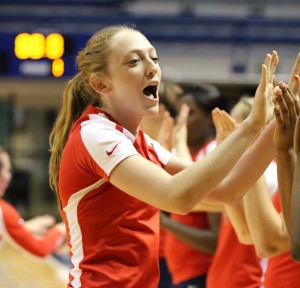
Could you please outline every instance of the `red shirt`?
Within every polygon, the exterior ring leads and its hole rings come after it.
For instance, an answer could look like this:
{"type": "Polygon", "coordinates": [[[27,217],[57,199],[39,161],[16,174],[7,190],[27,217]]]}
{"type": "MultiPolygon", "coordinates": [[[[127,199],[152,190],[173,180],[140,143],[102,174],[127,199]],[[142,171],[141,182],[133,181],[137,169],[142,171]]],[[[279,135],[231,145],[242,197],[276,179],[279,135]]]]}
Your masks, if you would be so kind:
{"type": "Polygon", "coordinates": [[[166,232],[167,234],[166,230],[162,229],[160,229],[160,233],[159,250],[159,258],[165,258],[165,248],[166,236],[166,232]]]}
{"type": "Polygon", "coordinates": [[[36,237],[24,227],[24,221],[19,214],[15,208],[2,199],[0,199],[0,242],[7,241],[12,243],[17,246],[19,250],[29,253],[35,256],[41,257],[45,257],[52,253],[60,242],[63,240],[63,235],[55,228],[50,229],[46,235],[41,238],[40,237],[36,237]]]}
{"type": "Polygon", "coordinates": [[[256,255],[255,249],[253,245],[245,245],[240,243],[237,237],[233,227],[225,213],[222,216],[222,218],[217,249],[213,262],[208,273],[207,282],[207,288],[215,288],[219,287],[226,288],[258,288],[261,283],[262,271],[260,264],[260,260],[256,255]]]}
{"type": "MultiPolygon", "coordinates": [[[[189,279],[206,274],[211,264],[213,256],[207,253],[198,250],[185,243],[170,233],[168,231],[165,242],[165,257],[167,261],[168,267],[172,276],[172,280],[174,284],[178,284],[189,279]]],[[[209,225],[207,219],[207,212],[193,212],[186,215],[169,214],[171,218],[179,222],[189,226],[201,229],[209,229],[209,225]]],[[[193,161],[197,161],[216,148],[216,141],[212,140],[199,149],[192,157],[193,161]]]]}
{"type": "MultiPolygon", "coordinates": [[[[172,277],[173,284],[177,284],[192,278],[206,274],[211,264],[213,256],[204,252],[202,252],[186,244],[182,241],[174,236],[170,233],[168,233],[167,236],[165,248],[165,255],[170,273],[171,273],[172,277]]],[[[182,215],[172,214],[171,218],[175,220],[191,227],[199,228],[204,229],[208,229],[207,214],[206,212],[196,212],[194,213],[190,213],[186,215],[182,215]]]]}
{"type": "Polygon", "coordinates": [[[63,209],[62,216],[66,224],[73,267],[70,271],[70,281],[67,287],[98,287],[121,288],[143,287],[156,288],[159,280],[158,254],[159,244],[159,210],[125,193],[112,185],[109,181],[109,175],[113,168],[124,159],[132,155],[139,154],[158,165],[163,166],[168,162],[172,155],[140,130],[136,138],[128,131],[119,125],[106,113],[90,105],[87,110],[74,125],[72,129],[62,157],[59,178],[59,191],[63,209]]]}
{"type": "MultiPolygon", "coordinates": [[[[292,260],[291,256],[289,251],[280,255],[269,258],[266,273],[265,272],[264,287],[267,288],[296,288],[300,287],[300,264],[292,260]]],[[[277,192],[274,198],[274,206],[279,213],[281,211],[279,195],[277,192]]]]}

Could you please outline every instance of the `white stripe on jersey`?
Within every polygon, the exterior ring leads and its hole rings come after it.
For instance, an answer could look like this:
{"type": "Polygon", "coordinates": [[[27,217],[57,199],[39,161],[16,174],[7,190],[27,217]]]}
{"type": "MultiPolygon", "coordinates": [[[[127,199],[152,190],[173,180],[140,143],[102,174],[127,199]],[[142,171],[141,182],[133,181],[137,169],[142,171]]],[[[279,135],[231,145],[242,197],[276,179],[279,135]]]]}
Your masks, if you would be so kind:
{"type": "Polygon", "coordinates": [[[68,226],[70,233],[70,240],[72,256],[71,258],[74,268],[70,269],[70,273],[74,278],[71,283],[72,287],[76,288],[77,287],[81,287],[81,283],[80,278],[82,271],[79,267],[79,263],[84,258],[83,253],[82,236],[80,228],[78,224],[77,208],[80,201],[86,194],[105,183],[107,181],[103,178],[95,183],[75,193],[70,197],[66,206],[63,210],[65,212],[68,226]]]}
{"type": "MultiPolygon", "coordinates": [[[[116,123],[110,121],[104,114],[95,115],[91,115],[89,115],[89,120],[82,122],[80,132],[83,143],[89,154],[93,159],[106,174],[106,175],[110,175],[111,171],[122,161],[126,158],[133,155],[139,154],[134,146],[135,138],[129,131],[124,128],[120,132],[116,127],[116,123]],[[111,151],[112,147],[116,147],[112,155],[108,155],[106,151],[111,151]]],[[[173,155],[159,144],[158,142],[150,138],[148,135],[144,134],[147,144],[152,145],[159,159],[163,165],[167,164],[173,155]]]]}
{"type": "Polygon", "coordinates": [[[83,143],[89,154],[93,159],[106,174],[106,175],[110,175],[111,171],[122,161],[126,158],[130,156],[138,154],[133,144],[135,138],[130,134],[126,133],[125,134],[126,130],[120,131],[116,129],[116,124],[100,116],[92,115],[91,119],[82,123],[80,132],[83,143]],[[108,155],[106,151],[110,151],[114,146],[117,146],[112,155],[108,155]]]}

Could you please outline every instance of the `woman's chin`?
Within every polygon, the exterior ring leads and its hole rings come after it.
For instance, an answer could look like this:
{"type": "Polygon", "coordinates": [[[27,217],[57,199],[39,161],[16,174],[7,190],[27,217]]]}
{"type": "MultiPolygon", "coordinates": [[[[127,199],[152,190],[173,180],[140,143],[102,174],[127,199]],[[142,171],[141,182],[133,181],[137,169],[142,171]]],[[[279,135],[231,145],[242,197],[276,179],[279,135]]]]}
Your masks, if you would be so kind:
{"type": "Polygon", "coordinates": [[[155,105],[150,107],[146,110],[148,111],[150,115],[148,116],[154,116],[158,114],[159,110],[159,105],[155,105]]]}

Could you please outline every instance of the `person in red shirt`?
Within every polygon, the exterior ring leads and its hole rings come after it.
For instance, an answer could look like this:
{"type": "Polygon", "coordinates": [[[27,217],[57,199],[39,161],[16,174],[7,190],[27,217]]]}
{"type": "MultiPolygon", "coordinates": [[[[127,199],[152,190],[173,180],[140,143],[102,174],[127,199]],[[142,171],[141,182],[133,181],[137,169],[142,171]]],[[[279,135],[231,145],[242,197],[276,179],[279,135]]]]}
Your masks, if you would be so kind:
{"type": "MultiPolygon", "coordinates": [[[[273,86],[273,67],[277,65],[278,60],[276,52],[267,54],[253,108],[249,116],[220,146],[196,163],[174,156],[140,129],[143,118],[155,115],[158,111],[159,98],[158,91],[161,79],[161,73],[156,50],[144,35],[135,29],[123,26],[112,26],[95,33],[77,56],[78,72],[65,88],[63,104],[50,136],[50,183],[58,194],[58,200],[67,231],[72,265],[69,275],[68,287],[143,287],[156,288],[159,280],[158,254],[159,240],[159,209],[185,215],[207,196],[217,193],[216,198],[221,199],[226,194],[219,184],[230,176],[229,184],[239,188],[234,196],[245,193],[247,183],[239,184],[240,174],[247,170],[241,169],[233,175],[231,171],[234,165],[243,162],[243,154],[262,132],[269,121],[273,110],[273,105],[269,88],[273,86]]],[[[255,169],[250,169],[252,173],[248,173],[249,184],[260,174],[262,166],[258,161],[255,169]]]]}
{"type": "MultiPolygon", "coordinates": [[[[42,232],[44,232],[44,225],[37,225],[37,221],[31,221],[30,225],[26,225],[26,223],[15,208],[2,198],[3,197],[12,177],[11,170],[11,164],[9,154],[0,146],[0,222],[0,244],[4,244],[4,240],[8,242],[19,250],[27,254],[42,258],[49,256],[52,253],[58,248],[65,238],[65,229],[62,223],[58,223],[51,228],[43,235],[36,235],[31,232],[40,232],[42,227],[42,232]]],[[[48,219],[41,220],[42,219],[35,219],[41,223],[48,219]]]]}
{"type": "MultiPolygon", "coordinates": [[[[240,211],[242,208],[239,203],[232,206],[224,206],[222,216],[218,242],[216,252],[211,266],[209,270],[206,284],[208,288],[220,287],[229,288],[257,288],[261,285],[263,272],[261,266],[260,259],[256,254],[254,245],[245,241],[245,235],[235,230],[236,217],[240,217],[240,211]],[[243,245],[239,240],[243,237],[243,245]]],[[[231,111],[231,116],[235,119],[236,123],[241,123],[248,115],[253,104],[253,97],[242,96],[239,100],[233,107],[231,111]]],[[[267,169],[268,180],[272,180],[276,174],[276,166],[270,165],[267,169]]],[[[225,131],[218,128],[218,121],[214,121],[217,128],[217,136],[218,142],[221,142],[226,135],[225,131]]],[[[235,129],[235,123],[232,123],[232,129],[235,129]]],[[[226,125],[230,128],[230,122],[226,125]]],[[[273,185],[270,182],[270,190],[273,185]]]]}
{"type": "Polygon", "coordinates": [[[294,147],[296,154],[295,170],[293,179],[293,183],[291,205],[291,220],[292,224],[291,231],[291,255],[294,261],[300,262],[300,228],[299,221],[300,217],[298,205],[300,201],[300,181],[299,183],[300,175],[300,118],[298,115],[295,133],[294,147]]]}
{"type": "MultiPolygon", "coordinates": [[[[165,148],[170,151],[172,150],[171,140],[170,142],[172,132],[174,125],[174,118],[175,114],[174,103],[178,98],[182,96],[183,88],[178,83],[172,82],[161,82],[159,93],[160,97],[159,111],[157,115],[152,117],[144,118],[141,124],[142,131],[148,135],[153,139],[157,141],[165,148]]],[[[172,280],[170,272],[166,262],[165,253],[165,245],[167,233],[164,229],[160,228],[159,235],[159,259],[160,277],[159,281],[158,288],[172,288],[172,280]]]]}
{"type": "MultiPolygon", "coordinates": [[[[284,219],[291,242],[291,256],[295,261],[300,262],[300,229],[299,198],[300,193],[299,178],[300,167],[299,163],[300,147],[300,121],[299,110],[286,112],[287,108],[285,106],[283,111],[279,105],[275,112],[278,126],[277,130],[281,133],[277,133],[278,138],[274,138],[276,147],[278,164],[279,197],[284,219]]],[[[299,102],[300,92],[300,82],[299,78],[300,64],[300,53],[299,53],[294,66],[296,73],[292,72],[288,86],[291,88],[295,95],[295,100],[299,102]]]]}
{"type": "MultiPolygon", "coordinates": [[[[279,288],[300,287],[300,280],[299,276],[300,270],[300,264],[293,261],[290,255],[290,241],[288,232],[289,228],[285,223],[283,219],[284,214],[288,215],[291,211],[281,209],[278,192],[272,200],[266,191],[265,182],[262,178],[252,187],[244,197],[245,213],[248,226],[258,255],[264,258],[268,258],[268,261],[263,283],[265,288],[281,287],[279,288]]],[[[289,83],[290,87],[280,81],[276,101],[275,113],[277,124],[274,135],[274,145],[276,149],[278,184],[279,192],[292,186],[289,182],[292,176],[283,171],[288,164],[288,155],[284,154],[287,147],[292,148],[293,138],[293,131],[300,108],[298,99],[299,95],[299,77],[293,77],[299,74],[300,61],[295,60],[298,68],[293,70],[291,79],[296,79],[296,83],[289,83]]],[[[288,199],[282,199],[284,203],[288,199]]]]}
{"type": "MultiPolygon", "coordinates": [[[[252,239],[255,249],[257,255],[262,258],[268,258],[268,262],[263,284],[265,288],[278,287],[282,288],[293,287],[298,287],[300,283],[299,279],[300,265],[292,261],[288,253],[289,247],[289,237],[280,212],[278,193],[275,196],[273,205],[265,180],[265,177],[261,177],[249,190],[244,197],[244,207],[245,215],[239,219],[240,225],[235,226],[236,230],[240,230],[240,234],[250,233],[250,238],[252,239]],[[246,219],[246,224],[240,224],[246,219]],[[249,228],[245,229],[246,225],[249,228]]],[[[285,145],[289,142],[284,139],[282,130],[289,130],[289,125],[292,126],[296,119],[295,115],[299,108],[298,102],[293,102],[293,96],[286,87],[285,85],[280,83],[277,92],[278,107],[282,110],[288,111],[288,109],[294,113],[283,129],[276,127],[274,137],[276,150],[280,149],[281,145],[285,145]],[[285,103],[289,103],[288,107],[285,103]]],[[[233,287],[228,281],[224,281],[223,287],[233,287]]],[[[220,278],[212,279],[212,283],[217,284],[220,278]]],[[[278,122],[280,123],[277,111],[279,110],[275,108],[275,113],[278,122]]],[[[259,283],[254,286],[247,286],[245,282],[242,287],[258,287],[259,283]]],[[[239,275],[239,270],[234,275],[239,275]]],[[[285,117],[290,113],[284,113],[285,117]]],[[[215,274],[215,278],[218,276],[215,274]]]]}
{"type": "MultiPolygon", "coordinates": [[[[191,212],[186,215],[179,215],[172,212],[169,218],[162,212],[161,219],[162,227],[168,231],[166,240],[165,251],[167,263],[172,275],[173,287],[188,287],[193,284],[193,287],[205,287],[206,275],[212,261],[215,250],[218,237],[220,215],[218,213],[198,212],[191,212]],[[184,261],[189,258],[188,262],[184,261]]],[[[186,120],[187,139],[180,134],[173,138],[177,139],[173,148],[177,156],[184,157],[195,162],[200,160],[206,155],[214,150],[216,146],[215,134],[215,130],[211,114],[211,112],[216,106],[220,109],[227,109],[227,103],[216,86],[205,84],[185,86],[185,91],[176,104],[178,110],[183,105],[189,106],[189,115],[186,120]],[[182,145],[182,141],[186,142],[188,150],[183,152],[182,145]]],[[[178,118],[181,118],[180,110],[178,118]]],[[[175,131],[180,130],[175,127],[175,131]]]]}
{"type": "Polygon", "coordinates": [[[290,234],[291,238],[291,255],[294,261],[300,262],[300,227],[299,223],[300,215],[298,207],[298,203],[300,202],[300,180],[299,182],[300,176],[300,118],[298,115],[297,122],[295,131],[294,144],[294,148],[296,155],[295,168],[293,180],[293,184],[291,196],[292,197],[291,202],[291,230],[290,234]]]}

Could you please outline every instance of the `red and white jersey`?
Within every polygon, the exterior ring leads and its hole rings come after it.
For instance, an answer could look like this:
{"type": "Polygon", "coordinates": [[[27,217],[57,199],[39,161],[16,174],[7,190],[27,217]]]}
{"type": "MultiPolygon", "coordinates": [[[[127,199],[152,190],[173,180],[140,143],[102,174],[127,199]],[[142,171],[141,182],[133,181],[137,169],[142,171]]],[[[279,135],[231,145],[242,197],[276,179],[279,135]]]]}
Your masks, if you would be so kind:
{"type": "Polygon", "coordinates": [[[197,152],[192,155],[192,158],[194,162],[198,161],[211,152],[215,149],[217,145],[216,140],[217,139],[213,139],[203,145],[197,152]]]}
{"type": "Polygon", "coordinates": [[[16,209],[4,200],[0,198],[0,245],[7,241],[19,250],[32,255],[40,257],[46,257],[54,251],[58,244],[60,244],[63,239],[63,235],[55,228],[50,229],[46,235],[41,238],[36,237],[24,227],[24,221],[19,214],[16,209]]]}
{"type": "MultiPolygon", "coordinates": [[[[70,270],[70,281],[67,287],[124,287],[142,287],[153,288],[158,286],[159,274],[158,259],[159,237],[159,210],[152,206],[129,195],[115,187],[110,182],[109,176],[114,167],[126,158],[138,154],[163,168],[173,155],[141,131],[134,137],[129,131],[117,124],[115,120],[105,112],[90,105],[85,112],[76,122],[72,128],[62,156],[59,177],[59,192],[62,205],[62,216],[66,224],[73,266],[70,270]]],[[[148,193],[146,189],[143,193],[148,193]]]]}

